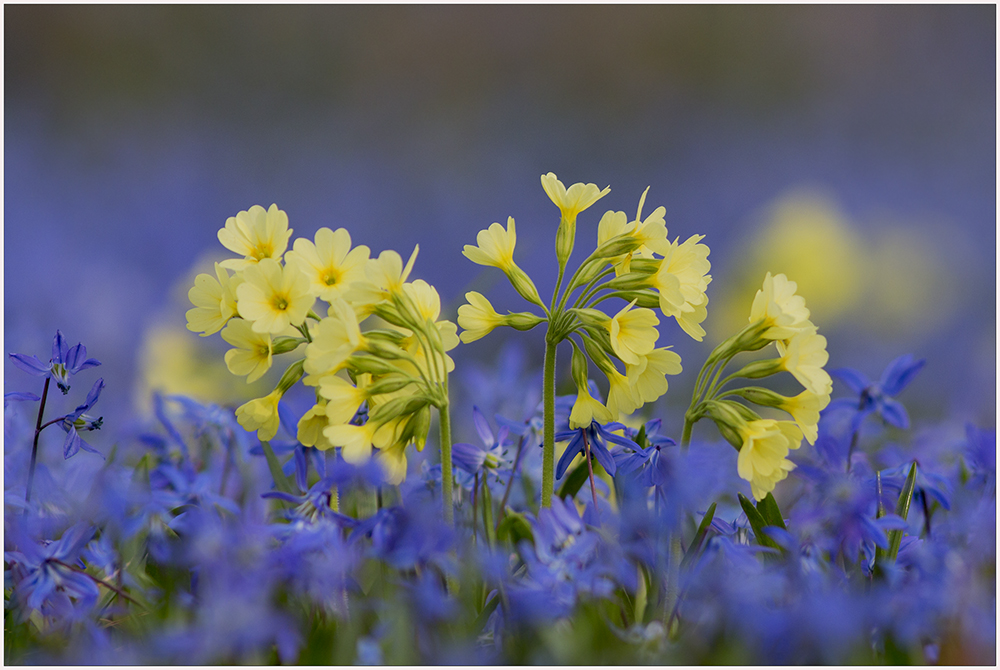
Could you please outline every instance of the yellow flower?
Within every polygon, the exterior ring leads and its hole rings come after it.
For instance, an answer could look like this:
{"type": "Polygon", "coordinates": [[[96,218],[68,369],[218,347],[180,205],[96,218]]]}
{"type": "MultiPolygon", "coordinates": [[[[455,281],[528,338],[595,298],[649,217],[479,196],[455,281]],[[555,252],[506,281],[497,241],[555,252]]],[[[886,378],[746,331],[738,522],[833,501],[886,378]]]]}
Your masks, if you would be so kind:
{"type": "Polygon", "coordinates": [[[248,321],[241,319],[231,320],[221,334],[221,338],[236,348],[228,350],[225,355],[225,361],[230,373],[239,376],[247,375],[247,383],[252,383],[261,377],[272,365],[273,344],[270,333],[256,333],[248,321]]]}
{"type": "Polygon", "coordinates": [[[388,443],[381,435],[385,435],[387,440],[392,438],[391,431],[383,431],[382,426],[370,421],[360,426],[349,424],[330,424],[323,431],[324,436],[335,446],[341,447],[341,454],[346,461],[353,464],[360,464],[368,461],[372,453],[372,447],[388,443]]]}
{"type": "Polygon", "coordinates": [[[665,316],[674,317],[683,330],[695,340],[701,341],[706,333],[700,324],[706,318],[708,298],[706,294],[707,287],[712,278],[707,274],[710,269],[710,263],[707,259],[710,249],[699,241],[705,236],[694,235],[681,244],[676,241],[671,243],[655,274],[650,279],[650,285],[658,291],[661,310],[665,316]]]}
{"type": "Polygon", "coordinates": [[[662,206],[658,207],[647,217],[643,220],[641,213],[649,187],[647,187],[640,199],[635,221],[630,224],[629,231],[630,235],[642,243],[637,252],[643,258],[652,258],[652,251],[664,256],[668,253],[670,246],[667,236],[667,231],[664,216],[667,210],[662,206]]]}
{"type": "Polygon", "coordinates": [[[230,318],[237,314],[236,288],[242,281],[242,277],[237,274],[231,277],[219,263],[215,263],[216,278],[204,273],[197,275],[194,285],[188,292],[189,301],[196,306],[186,312],[187,328],[193,332],[200,332],[203,337],[217,332],[223,328],[230,318]]]}
{"type": "Polygon", "coordinates": [[[278,402],[282,396],[282,390],[276,389],[263,398],[254,399],[237,408],[236,417],[240,425],[246,430],[251,431],[256,430],[258,439],[265,441],[273,439],[279,427],[278,402]]]}
{"type": "Polygon", "coordinates": [[[480,339],[497,327],[503,325],[504,317],[495,311],[491,303],[481,294],[477,292],[469,292],[464,295],[469,303],[458,307],[458,324],[463,330],[460,336],[462,342],[469,343],[480,339]]]}
{"type": "Polygon", "coordinates": [[[756,294],[752,304],[749,322],[763,321],[762,325],[765,329],[761,337],[771,340],[787,340],[797,333],[814,328],[809,318],[811,314],[805,305],[805,299],[801,296],[796,295],[797,283],[788,280],[784,274],[779,274],[772,277],[769,271],[765,277],[762,287],[756,294]]]}
{"type": "Polygon", "coordinates": [[[382,467],[385,473],[386,483],[393,485],[397,485],[405,480],[407,472],[407,459],[405,451],[406,443],[396,443],[390,447],[379,450],[376,456],[376,460],[382,467]]]}
{"type": "Polygon", "coordinates": [[[626,364],[626,371],[629,383],[633,389],[633,393],[638,397],[642,404],[654,401],[667,392],[669,386],[665,375],[674,375],[682,373],[681,359],[679,355],[667,348],[659,348],[651,351],[644,356],[643,364],[632,366],[626,364]]]}
{"type": "MultiPolygon", "coordinates": [[[[311,334],[312,342],[306,346],[304,369],[309,375],[321,375],[338,370],[350,355],[364,346],[366,341],[360,330],[355,312],[345,300],[336,297],[330,304],[327,317],[323,318],[313,329],[311,334]]],[[[310,377],[304,382],[309,385],[315,385],[310,377]]]]}
{"type": "Polygon", "coordinates": [[[774,489],[776,483],[784,479],[789,471],[795,468],[795,464],[785,459],[790,449],[796,449],[801,445],[802,433],[792,422],[763,419],[740,424],[738,430],[743,442],[738,458],[738,472],[740,477],[750,482],[753,496],[757,500],[761,500],[774,489]]]}
{"type": "Polygon", "coordinates": [[[830,394],[818,394],[806,389],[796,396],[785,399],[780,408],[791,414],[795,422],[801,430],[805,438],[810,444],[814,444],[818,436],[818,424],[820,417],[820,413],[830,402],[830,394]]]}
{"type": "Polygon", "coordinates": [[[785,343],[777,342],[778,348],[782,354],[781,363],[783,369],[789,372],[808,390],[819,395],[829,395],[832,390],[832,380],[823,367],[828,361],[829,356],[826,350],[826,338],[818,334],[814,325],[810,330],[803,331],[798,333],[785,343]]]}
{"type": "Polygon", "coordinates": [[[621,310],[608,322],[607,327],[610,333],[610,341],[615,354],[626,364],[638,364],[641,358],[654,349],[658,335],[657,326],[659,321],[652,310],[644,308],[633,308],[635,300],[621,310]]]}
{"type": "Polygon", "coordinates": [[[365,279],[365,267],[369,259],[369,248],[363,245],[351,249],[351,238],[349,233],[344,227],[333,231],[325,227],[319,229],[315,236],[315,243],[303,238],[296,239],[292,250],[285,255],[285,264],[296,264],[310,280],[311,289],[316,296],[325,301],[329,301],[338,296],[353,282],[365,279]]]}
{"type": "Polygon", "coordinates": [[[493,223],[488,229],[480,231],[477,236],[477,246],[469,245],[464,246],[463,254],[473,262],[482,265],[500,268],[506,272],[514,265],[513,254],[516,241],[516,229],[513,217],[509,217],[506,230],[498,223],[493,223]]]}
{"type": "Polygon", "coordinates": [[[297,439],[300,444],[322,450],[327,450],[333,447],[322,432],[329,422],[326,412],[327,400],[319,399],[316,404],[305,413],[298,423],[297,428],[297,439]]]}
{"type": "Polygon", "coordinates": [[[568,189],[559,181],[554,173],[550,172],[541,176],[541,184],[546,193],[562,212],[562,217],[568,221],[574,222],[578,214],[585,210],[610,191],[610,187],[601,190],[593,183],[588,184],[578,183],[574,184],[568,189]]]}
{"type": "Polygon", "coordinates": [[[310,291],[308,278],[295,266],[281,266],[277,261],[267,258],[244,270],[244,282],[237,287],[238,309],[241,317],[252,322],[255,332],[279,334],[290,325],[302,324],[316,299],[310,291]]]}
{"type": "Polygon", "coordinates": [[[635,394],[635,390],[627,376],[621,374],[615,367],[611,366],[602,370],[607,376],[609,383],[609,389],[607,407],[614,420],[618,420],[621,414],[628,415],[634,412],[643,404],[641,399],[635,394]]]}
{"type": "Polygon", "coordinates": [[[285,212],[278,209],[275,203],[267,210],[258,205],[254,205],[247,211],[241,211],[234,217],[228,217],[225,227],[219,230],[218,238],[224,247],[244,257],[243,259],[230,259],[220,263],[223,267],[239,271],[251,266],[263,259],[281,259],[293,230],[288,228],[288,218],[285,212]]]}
{"type": "Polygon", "coordinates": [[[578,385],[577,399],[572,408],[569,423],[571,429],[576,429],[589,427],[594,419],[603,424],[615,420],[610,410],[590,395],[589,390],[586,385],[578,385]]]}
{"type": "Polygon", "coordinates": [[[364,401],[369,399],[364,387],[371,375],[361,374],[358,386],[353,385],[348,381],[336,375],[330,375],[322,378],[319,384],[319,394],[329,401],[326,405],[326,415],[331,424],[342,424],[347,423],[352,419],[364,401]]]}

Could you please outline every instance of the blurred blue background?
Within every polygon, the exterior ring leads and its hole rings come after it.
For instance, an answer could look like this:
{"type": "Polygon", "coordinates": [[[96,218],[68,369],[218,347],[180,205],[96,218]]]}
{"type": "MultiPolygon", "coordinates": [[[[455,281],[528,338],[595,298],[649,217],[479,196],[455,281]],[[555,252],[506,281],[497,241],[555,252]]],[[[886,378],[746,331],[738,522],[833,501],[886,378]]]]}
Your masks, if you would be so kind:
{"type": "MultiPolygon", "coordinates": [[[[661,344],[675,344],[686,366],[659,408],[674,435],[697,371],[713,344],[744,323],[765,271],[783,272],[798,283],[831,350],[830,367],[854,366],[875,379],[890,359],[909,351],[929,362],[904,399],[917,423],[947,419],[996,425],[996,19],[994,6],[691,7],[519,6],[86,7],[6,5],[5,18],[4,350],[47,357],[56,328],[103,361],[105,429],[126,425],[154,388],[190,393],[205,400],[237,402],[260,390],[219,372],[224,346],[218,336],[202,339],[185,330],[186,292],[196,274],[227,254],[215,237],[227,218],[254,205],[280,205],[298,236],[312,237],[318,227],[347,227],[356,243],[407,254],[419,242],[421,249],[414,274],[437,286],[450,319],[468,290],[484,291],[499,309],[523,309],[497,271],[483,271],[460,254],[480,230],[511,215],[518,224],[517,259],[547,296],[555,279],[553,244],[558,212],[541,189],[538,176],[552,170],[564,181],[611,185],[611,194],[579,218],[577,252],[589,252],[603,210],[633,212],[644,188],[651,185],[646,211],[663,204],[671,238],[704,233],[713,267],[706,343],[692,342],[673,322],[661,325],[661,344]]],[[[524,343],[526,368],[541,367],[541,333],[509,332],[455,350],[459,415],[491,393],[461,371],[496,364],[501,341],[524,343]]],[[[5,390],[38,390],[36,381],[6,363],[5,390]]],[[[455,439],[475,439],[466,427],[455,439]]]]}

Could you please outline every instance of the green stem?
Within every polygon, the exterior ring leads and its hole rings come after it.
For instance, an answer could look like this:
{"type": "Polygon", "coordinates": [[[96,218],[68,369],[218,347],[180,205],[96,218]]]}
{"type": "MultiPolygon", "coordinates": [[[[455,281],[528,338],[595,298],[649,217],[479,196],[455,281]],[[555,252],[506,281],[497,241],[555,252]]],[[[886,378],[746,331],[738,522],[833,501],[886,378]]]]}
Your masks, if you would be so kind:
{"type": "Polygon", "coordinates": [[[39,435],[43,427],[42,420],[51,378],[47,376],[45,380],[36,422],[36,427],[32,446],[26,490],[26,497],[25,502],[30,504],[30,500],[36,466],[39,435]]]}
{"type": "Polygon", "coordinates": [[[554,420],[555,398],[555,371],[556,343],[547,338],[544,361],[543,378],[543,462],[541,497],[541,507],[546,508],[551,506],[551,501],[554,491],[554,420]]]}
{"type": "Polygon", "coordinates": [[[453,502],[453,493],[452,450],[450,418],[448,403],[446,402],[438,407],[439,417],[439,429],[442,471],[442,492],[445,520],[448,526],[453,525],[454,517],[453,502]]]}
{"type": "Polygon", "coordinates": [[[681,448],[685,450],[689,447],[693,427],[693,423],[686,415],[680,444],[681,448]]]}

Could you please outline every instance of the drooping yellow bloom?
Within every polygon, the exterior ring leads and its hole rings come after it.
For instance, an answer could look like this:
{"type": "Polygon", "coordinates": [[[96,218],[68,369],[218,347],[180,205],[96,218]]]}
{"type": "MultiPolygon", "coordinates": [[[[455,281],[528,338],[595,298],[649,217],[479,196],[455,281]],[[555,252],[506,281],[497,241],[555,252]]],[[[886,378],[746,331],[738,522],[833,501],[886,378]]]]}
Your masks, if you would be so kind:
{"type": "Polygon", "coordinates": [[[750,323],[763,322],[762,327],[767,329],[761,335],[767,340],[787,340],[797,333],[815,328],[809,319],[810,311],[806,308],[804,297],[796,295],[797,285],[783,274],[772,276],[769,271],[765,277],[762,287],[755,295],[749,319],[750,323]]]}
{"type": "Polygon", "coordinates": [[[367,462],[371,456],[371,451],[375,434],[381,427],[370,421],[360,426],[349,424],[330,424],[324,429],[323,433],[330,443],[341,448],[341,454],[346,461],[353,464],[359,464],[367,462]]]}
{"type": "Polygon", "coordinates": [[[330,424],[343,424],[349,422],[363,403],[369,398],[364,386],[370,375],[362,374],[359,378],[358,387],[348,381],[336,375],[329,375],[322,378],[319,384],[319,394],[328,400],[325,413],[330,424]]]}
{"type": "Polygon", "coordinates": [[[801,430],[805,438],[810,444],[814,444],[818,436],[818,424],[820,417],[820,413],[830,402],[830,394],[818,394],[809,390],[805,390],[796,396],[786,399],[780,408],[791,414],[795,422],[801,430]]]}
{"type": "Polygon", "coordinates": [[[610,192],[610,186],[602,190],[593,183],[588,184],[578,183],[574,184],[567,189],[554,173],[550,172],[541,176],[541,184],[546,193],[561,211],[564,219],[574,222],[578,214],[588,208],[605,195],[610,192]]]}
{"type": "Polygon", "coordinates": [[[589,427],[594,419],[603,424],[615,420],[610,410],[590,395],[589,390],[586,385],[578,385],[577,399],[572,408],[569,423],[571,429],[576,429],[589,427]]]}
{"type": "Polygon", "coordinates": [[[750,482],[753,496],[757,500],[761,500],[774,489],[776,483],[787,477],[788,472],[795,468],[795,464],[786,458],[790,449],[796,449],[801,445],[802,434],[798,427],[792,422],[763,419],[740,424],[737,428],[743,440],[737,463],[739,476],[750,482]]]}
{"type": "MultiPolygon", "coordinates": [[[[336,297],[330,304],[327,317],[323,318],[313,329],[311,343],[306,346],[305,372],[312,376],[321,375],[338,370],[350,355],[364,346],[366,341],[360,330],[355,312],[345,300],[336,297]]],[[[315,386],[316,381],[308,376],[304,383],[315,386]]]]}
{"type": "Polygon", "coordinates": [[[285,255],[286,264],[296,264],[310,280],[311,289],[316,296],[327,302],[341,295],[352,282],[366,279],[365,267],[369,259],[369,248],[363,245],[351,249],[351,238],[349,232],[342,227],[333,232],[328,228],[319,228],[315,236],[315,243],[303,238],[296,239],[292,250],[285,255]]]}
{"type": "Polygon", "coordinates": [[[463,330],[460,336],[462,342],[469,343],[480,339],[497,327],[503,325],[504,317],[497,313],[488,299],[478,292],[469,292],[464,295],[469,303],[458,307],[458,324],[463,330]]]}
{"type": "Polygon", "coordinates": [[[407,459],[405,451],[407,443],[397,443],[387,448],[380,449],[376,456],[376,460],[382,467],[384,471],[386,482],[392,485],[398,485],[406,478],[407,470],[407,459]]]}
{"type": "Polygon", "coordinates": [[[784,343],[777,342],[779,350],[782,354],[781,363],[783,369],[789,372],[808,390],[819,395],[829,395],[832,390],[832,380],[827,372],[823,368],[828,361],[829,357],[826,347],[826,338],[818,334],[814,325],[811,329],[799,332],[784,343]]]}
{"type": "Polygon", "coordinates": [[[669,386],[665,375],[676,375],[682,373],[681,359],[679,355],[667,348],[658,348],[651,351],[644,356],[644,364],[632,366],[626,364],[626,373],[634,394],[638,397],[642,404],[654,401],[667,392],[669,386]]]}
{"type": "Polygon", "coordinates": [[[237,287],[238,311],[243,318],[252,322],[255,332],[279,334],[289,326],[302,323],[316,300],[310,290],[308,278],[295,266],[282,266],[275,260],[266,258],[244,270],[244,282],[237,287]]]}
{"type": "Polygon", "coordinates": [[[273,345],[270,333],[259,333],[254,331],[250,323],[243,319],[236,319],[231,321],[221,333],[221,337],[236,348],[228,350],[225,355],[225,361],[230,373],[239,376],[247,375],[247,383],[254,382],[270,369],[272,363],[273,345]]]}
{"type": "Polygon", "coordinates": [[[622,375],[616,368],[610,366],[603,370],[609,380],[609,389],[607,407],[614,420],[619,420],[620,415],[628,415],[636,411],[643,403],[636,393],[634,388],[626,375],[622,375]]]}
{"type": "Polygon", "coordinates": [[[657,326],[659,321],[654,312],[646,308],[634,308],[635,300],[611,318],[607,325],[610,335],[611,346],[618,357],[627,364],[638,364],[641,358],[654,349],[658,335],[657,326]]]}
{"type": "Polygon", "coordinates": [[[658,207],[646,218],[642,219],[642,210],[649,188],[648,186],[641,196],[635,221],[631,223],[628,231],[631,236],[640,241],[641,245],[637,251],[638,255],[645,258],[652,258],[652,252],[665,256],[670,248],[670,244],[667,238],[667,230],[664,217],[667,210],[662,206],[658,207]]]}
{"type": "Polygon", "coordinates": [[[252,400],[237,408],[236,417],[240,425],[246,430],[251,431],[256,430],[258,439],[265,441],[273,439],[277,432],[279,426],[278,403],[283,394],[279,387],[263,398],[252,400]]]}
{"type": "Polygon", "coordinates": [[[513,254],[516,241],[516,229],[513,217],[508,217],[506,230],[498,223],[492,223],[488,229],[480,231],[477,236],[477,246],[465,245],[462,253],[473,262],[481,265],[496,267],[507,272],[514,265],[513,254]]]}
{"type": "Polygon", "coordinates": [[[215,263],[216,277],[203,273],[196,276],[194,285],[188,292],[189,301],[196,306],[186,312],[187,328],[193,332],[198,332],[205,336],[215,333],[222,329],[230,319],[237,314],[236,288],[243,280],[239,274],[230,275],[219,263],[215,263]]]}
{"type": "Polygon", "coordinates": [[[699,243],[704,236],[694,235],[681,244],[675,240],[669,247],[657,271],[650,279],[650,285],[658,291],[661,311],[667,316],[674,317],[683,330],[695,340],[701,341],[706,333],[700,324],[706,318],[708,298],[706,294],[707,287],[712,278],[707,274],[710,269],[710,263],[707,258],[710,250],[706,245],[699,243]]]}
{"type": "Polygon", "coordinates": [[[322,432],[329,423],[326,411],[328,405],[326,399],[319,399],[316,404],[305,413],[298,423],[297,428],[297,441],[304,446],[313,447],[324,451],[333,447],[322,432]]]}
{"type": "Polygon", "coordinates": [[[293,231],[288,228],[288,218],[285,212],[278,209],[275,203],[267,210],[258,205],[254,205],[247,211],[241,211],[234,217],[228,217],[225,227],[219,230],[218,238],[224,247],[245,258],[227,260],[220,263],[223,267],[239,271],[255,264],[264,259],[280,260],[287,247],[289,239],[293,231]]]}

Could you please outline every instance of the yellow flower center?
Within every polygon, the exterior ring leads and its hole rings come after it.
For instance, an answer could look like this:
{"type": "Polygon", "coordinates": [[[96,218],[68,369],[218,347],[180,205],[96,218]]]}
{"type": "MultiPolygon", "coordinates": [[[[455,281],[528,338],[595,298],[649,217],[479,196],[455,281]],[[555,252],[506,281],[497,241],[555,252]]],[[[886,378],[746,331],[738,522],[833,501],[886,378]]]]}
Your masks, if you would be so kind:
{"type": "Polygon", "coordinates": [[[321,273],[321,281],[327,286],[332,286],[336,284],[340,281],[340,272],[334,268],[330,268],[321,273]]]}
{"type": "Polygon", "coordinates": [[[279,311],[284,311],[288,309],[289,301],[283,296],[277,295],[272,299],[271,303],[274,308],[279,311]]]}
{"type": "Polygon", "coordinates": [[[272,243],[262,243],[256,247],[255,246],[251,255],[258,261],[263,259],[272,257],[274,249],[272,243]]]}

